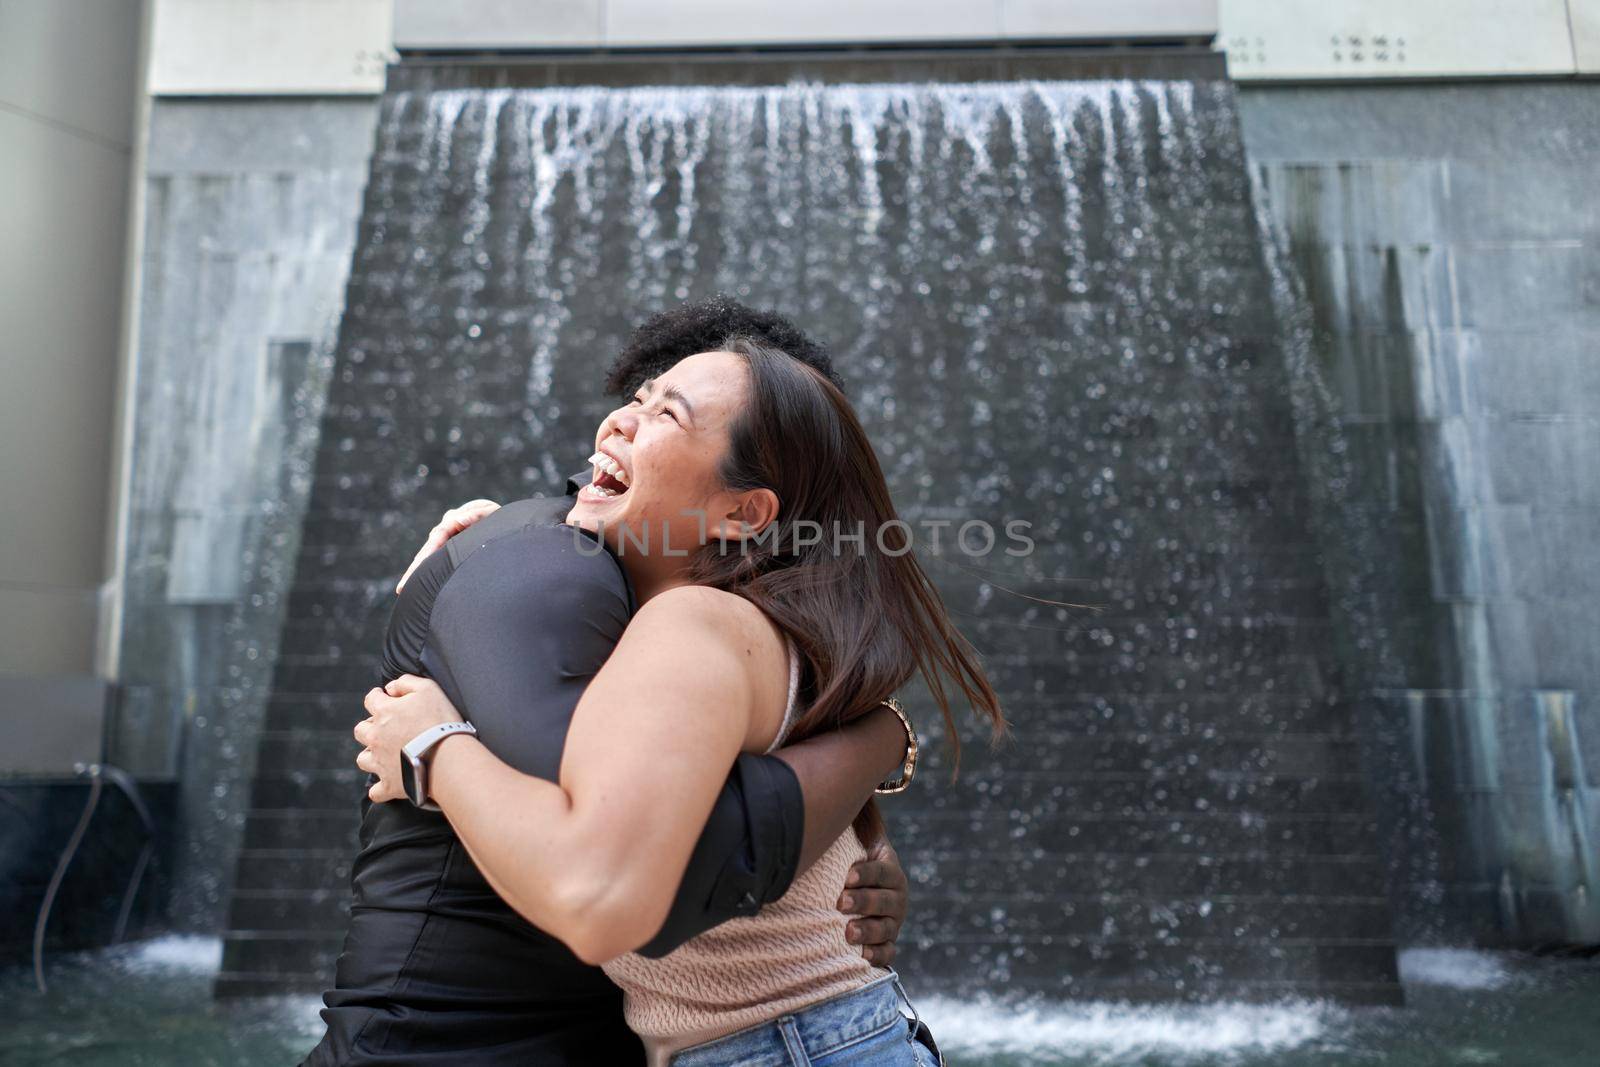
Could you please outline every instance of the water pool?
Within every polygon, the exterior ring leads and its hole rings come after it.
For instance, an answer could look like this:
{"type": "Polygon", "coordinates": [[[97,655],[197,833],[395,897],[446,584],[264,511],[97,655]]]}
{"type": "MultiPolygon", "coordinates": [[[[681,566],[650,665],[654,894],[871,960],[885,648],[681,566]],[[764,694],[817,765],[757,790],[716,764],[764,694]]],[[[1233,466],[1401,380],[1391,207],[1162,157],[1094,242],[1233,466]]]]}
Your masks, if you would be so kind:
{"type": "MultiPolygon", "coordinates": [[[[1006,1005],[923,997],[920,1006],[946,1047],[951,1063],[963,1067],[1194,1067],[1218,1063],[1241,1067],[1329,1067],[1380,1063],[1392,1067],[1498,1063],[1510,1067],[1592,1067],[1600,1057],[1600,961],[1557,960],[1455,949],[1410,949],[1401,956],[1409,1005],[1403,1009],[1346,1009],[1319,1003],[1147,1007],[1094,1003],[1006,1005]]],[[[294,1063],[320,1036],[317,998],[299,997],[216,1003],[210,999],[210,984],[221,954],[215,939],[170,937],[105,951],[56,957],[48,961],[49,994],[39,995],[27,967],[0,970],[0,998],[7,1006],[6,1036],[0,1044],[0,1065],[71,1065],[133,1067],[273,1067],[294,1063]]]]}

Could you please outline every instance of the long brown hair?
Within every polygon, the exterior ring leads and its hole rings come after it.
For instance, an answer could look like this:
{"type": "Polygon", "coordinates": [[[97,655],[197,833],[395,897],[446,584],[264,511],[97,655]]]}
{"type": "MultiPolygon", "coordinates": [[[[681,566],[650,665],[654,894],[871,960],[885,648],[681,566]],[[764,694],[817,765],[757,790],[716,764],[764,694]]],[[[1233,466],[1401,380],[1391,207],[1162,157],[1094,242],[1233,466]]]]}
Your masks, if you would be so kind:
{"type": "Polygon", "coordinates": [[[952,691],[959,691],[998,739],[1005,731],[1005,718],[975,650],[952,624],[941,598],[914,555],[908,526],[899,520],[874,449],[843,392],[815,369],[756,339],[734,336],[718,348],[744,357],[749,369],[749,400],[730,428],[730,446],[720,476],[732,491],[770,488],[780,500],[776,530],[739,544],[716,541],[703,547],[692,562],[691,581],[732,591],[755,604],[794,642],[804,660],[803,711],[788,737],[795,740],[864,715],[920,673],[944,719],[958,760],[959,741],[951,708],[952,691]]]}

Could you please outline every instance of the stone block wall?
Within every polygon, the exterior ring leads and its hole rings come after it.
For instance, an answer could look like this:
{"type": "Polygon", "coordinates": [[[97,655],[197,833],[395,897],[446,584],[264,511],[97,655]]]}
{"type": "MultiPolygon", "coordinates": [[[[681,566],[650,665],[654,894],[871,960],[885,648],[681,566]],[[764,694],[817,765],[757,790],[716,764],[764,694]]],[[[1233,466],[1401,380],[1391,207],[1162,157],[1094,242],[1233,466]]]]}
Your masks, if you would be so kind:
{"type": "Polygon", "coordinates": [[[1401,892],[1412,936],[1513,944],[1600,940],[1600,856],[1600,662],[1595,554],[1600,520],[1600,205],[1592,194],[1600,167],[1600,89],[1585,83],[1247,88],[1239,95],[1246,146],[1312,307],[1315,352],[1340,410],[1354,484],[1349,513],[1386,584],[1370,627],[1384,645],[1366,676],[1379,730],[1400,741],[1430,809],[1395,829],[1394,849],[1432,850],[1439,859],[1431,871],[1414,865],[1401,892]]]}
{"type": "Polygon", "coordinates": [[[111,760],[144,778],[181,781],[174,832],[171,921],[180,928],[210,930],[219,926],[226,906],[271,663],[296,547],[327,381],[330,341],[338,320],[371,146],[374,114],[370,98],[314,100],[158,100],[150,122],[138,343],[130,386],[136,391],[127,509],[126,580],[119,658],[119,704],[109,744],[111,760]]]}

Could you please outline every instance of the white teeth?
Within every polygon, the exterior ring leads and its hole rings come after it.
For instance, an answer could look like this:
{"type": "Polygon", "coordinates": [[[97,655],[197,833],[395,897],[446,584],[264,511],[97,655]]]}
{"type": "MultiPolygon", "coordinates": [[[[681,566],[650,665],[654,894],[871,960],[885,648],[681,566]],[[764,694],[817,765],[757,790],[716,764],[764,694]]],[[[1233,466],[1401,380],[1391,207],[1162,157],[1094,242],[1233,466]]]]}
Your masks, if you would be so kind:
{"type": "Polygon", "coordinates": [[[609,474],[625,485],[631,484],[628,473],[614,459],[601,452],[597,451],[587,460],[595,469],[597,473],[602,472],[609,474]]]}

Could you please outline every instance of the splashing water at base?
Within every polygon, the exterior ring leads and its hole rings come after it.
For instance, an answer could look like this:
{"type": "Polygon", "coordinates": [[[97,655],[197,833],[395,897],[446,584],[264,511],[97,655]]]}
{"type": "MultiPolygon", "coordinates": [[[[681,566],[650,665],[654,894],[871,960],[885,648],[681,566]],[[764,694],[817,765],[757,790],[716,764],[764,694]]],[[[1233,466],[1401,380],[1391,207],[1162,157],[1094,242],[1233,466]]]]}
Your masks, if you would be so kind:
{"type": "Polygon", "coordinates": [[[211,992],[223,952],[218,937],[168,936],[98,951],[47,955],[45,963],[51,991],[42,997],[33,989],[31,968],[0,967],[0,1002],[7,1006],[5,1041],[0,1043],[0,1067],[61,1063],[84,1067],[261,1067],[297,1063],[322,1034],[319,996],[280,996],[243,1000],[214,1001],[211,992]]]}
{"type": "Polygon", "coordinates": [[[1514,975],[1502,958],[1488,952],[1456,948],[1413,948],[1402,951],[1397,958],[1403,983],[1410,985],[1440,986],[1465,990],[1487,990],[1499,988],[1514,980],[1514,975]]]}
{"type": "Polygon", "coordinates": [[[210,977],[220,968],[222,946],[219,939],[192,935],[173,935],[139,943],[118,954],[114,950],[107,954],[107,963],[133,974],[183,974],[210,977]]]}
{"type": "MultiPolygon", "coordinates": [[[[1600,961],[1555,960],[1455,948],[1414,948],[1400,955],[1408,1007],[1401,1009],[1358,1009],[1311,1002],[1134,1005],[1105,1002],[1000,1001],[912,995],[954,1067],[1345,1067],[1381,1063],[1388,1067],[1451,1067],[1463,1063],[1550,1067],[1589,1067],[1600,1036],[1593,1006],[1600,998],[1600,961]]],[[[0,1044],[0,1067],[61,1063],[82,1067],[273,1067],[296,1062],[321,1037],[320,997],[300,996],[214,1001],[211,992],[222,950],[216,938],[173,936],[111,949],[47,957],[50,995],[36,994],[28,965],[0,968],[0,999],[8,1008],[7,1040],[0,1044]]]]}
{"type": "Polygon", "coordinates": [[[1273,1005],[1133,1005],[1098,1002],[1075,1004],[1041,1004],[1018,1008],[934,998],[922,1010],[948,1055],[963,1063],[973,1056],[1007,1055],[1025,1062],[1043,1062],[1038,1057],[1069,1052],[1077,1063],[1134,1064],[1156,1059],[1163,1063],[1228,1063],[1268,1056],[1303,1046],[1348,1022],[1348,1011],[1319,1002],[1290,1002],[1273,1005]]]}

